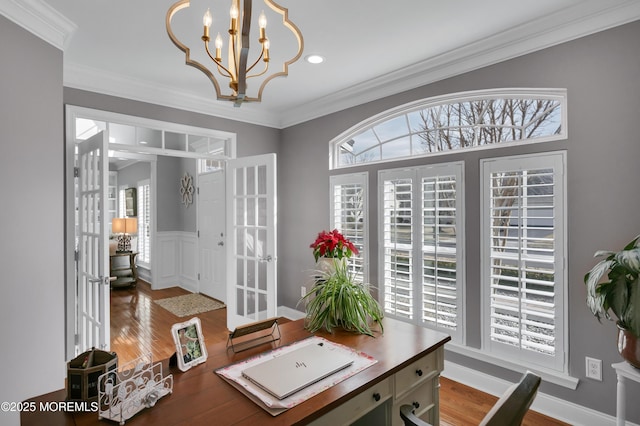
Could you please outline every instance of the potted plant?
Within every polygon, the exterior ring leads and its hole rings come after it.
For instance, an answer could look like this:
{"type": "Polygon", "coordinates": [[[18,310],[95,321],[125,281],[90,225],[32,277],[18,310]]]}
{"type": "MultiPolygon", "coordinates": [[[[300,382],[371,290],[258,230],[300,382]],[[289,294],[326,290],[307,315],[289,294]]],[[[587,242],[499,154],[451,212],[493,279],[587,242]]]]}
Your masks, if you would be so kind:
{"type": "Polygon", "coordinates": [[[372,323],[379,323],[381,333],[383,330],[382,319],[384,315],[381,307],[371,294],[369,285],[357,281],[346,260],[353,254],[358,254],[357,248],[337,230],[329,232],[324,231],[318,234],[318,238],[311,245],[316,261],[326,259],[332,267],[322,267],[314,273],[315,284],[309,293],[300,299],[306,306],[307,317],[305,326],[309,331],[314,332],[323,328],[329,332],[337,328],[373,336],[372,323]]]}
{"type": "Polygon", "coordinates": [[[585,275],[584,279],[587,289],[587,303],[594,316],[600,321],[603,316],[608,319],[612,319],[610,312],[616,317],[618,329],[618,349],[624,359],[635,367],[640,368],[640,283],[639,279],[640,271],[640,234],[618,252],[608,251],[597,251],[593,257],[606,257],[599,262],[585,275]],[[606,273],[608,279],[602,280],[606,273]]]}

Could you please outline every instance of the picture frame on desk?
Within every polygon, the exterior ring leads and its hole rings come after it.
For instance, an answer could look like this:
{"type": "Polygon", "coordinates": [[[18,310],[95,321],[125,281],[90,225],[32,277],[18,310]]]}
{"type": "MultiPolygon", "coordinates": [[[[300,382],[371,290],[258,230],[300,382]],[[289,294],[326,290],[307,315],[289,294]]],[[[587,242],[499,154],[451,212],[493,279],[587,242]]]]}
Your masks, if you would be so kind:
{"type": "Polygon", "coordinates": [[[206,361],[208,356],[207,351],[202,332],[200,319],[197,316],[187,321],[173,325],[171,331],[176,347],[176,359],[178,368],[183,372],[188,370],[192,367],[206,361]]]}

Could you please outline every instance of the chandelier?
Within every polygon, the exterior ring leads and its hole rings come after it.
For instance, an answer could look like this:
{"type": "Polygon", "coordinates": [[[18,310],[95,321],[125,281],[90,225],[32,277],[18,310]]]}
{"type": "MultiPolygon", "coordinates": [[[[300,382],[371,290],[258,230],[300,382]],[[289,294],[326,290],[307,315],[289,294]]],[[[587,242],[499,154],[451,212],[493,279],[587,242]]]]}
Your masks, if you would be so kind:
{"type": "Polygon", "coordinates": [[[283,62],[280,70],[272,74],[268,74],[271,58],[270,53],[271,43],[266,33],[267,19],[264,11],[259,15],[258,22],[259,30],[257,40],[260,46],[260,52],[253,53],[254,59],[250,60],[250,41],[252,18],[252,0],[231,0],[229,15],[228,39],[227,60],[223,60],[222,53],[224,46],[224,38],[218,33],[214,40],[214,51],[210,49],[210,34],[215,18],[209,9],[205,12],[202,20],[204,29],[201,39],[204,43],[204,50],[212,62],[214,72],[197,60],[191,58],[190,48],[184,44],[176,37],[172,28],[172,19],[177,12],[190,6],[190,0],[180,0],[170,7],[166,16],[166,27],[168,35],[174,44],[185,53],[185,63],[203,72],[213,84],[217,95],[217,99],[232,101],[237,108],[245,102],[260,102],[264,88],[269,81],[276,77],[288,75],[288,66],[296,61],[301,57],[304,43],[301,32],[288,18],[288,10],[269,0],[262,0],[270,9],[282,16],[282,25],[291,31],[297,41],[297,53],[290,59],[283,62]],[[253,96],[249,96],[247,92],[248,87],[247,79],[261,77],[261,83],[253,96]],[[219,78],[228,79],[229,91],[223,92],[216,76],[216,71],[219,78]]]}

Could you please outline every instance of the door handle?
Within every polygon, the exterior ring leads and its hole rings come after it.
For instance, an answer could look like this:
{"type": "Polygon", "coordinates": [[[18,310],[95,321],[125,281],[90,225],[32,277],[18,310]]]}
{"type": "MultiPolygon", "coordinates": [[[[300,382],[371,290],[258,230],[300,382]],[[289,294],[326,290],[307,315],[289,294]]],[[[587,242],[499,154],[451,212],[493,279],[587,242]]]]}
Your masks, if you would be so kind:
{"type": "Polygon", "coordinates": [[[99,283],[103,285],[110,285],[110,277],[98,277],[100,278],[89,279],[88,282],[91,283],[99,283]]]}
{"type": "Polygon", "coordinates": [[[265,256],[267,257],[263,257],[258,260],[261,262],[271,262],[273,259],[274,258],[270,255],[265,256]]]}
{"type": "Polygon", "coordinates": [[[220,241],[216,244],[219,246],[224,246],[224,242],[222,241],[220,241]]]}

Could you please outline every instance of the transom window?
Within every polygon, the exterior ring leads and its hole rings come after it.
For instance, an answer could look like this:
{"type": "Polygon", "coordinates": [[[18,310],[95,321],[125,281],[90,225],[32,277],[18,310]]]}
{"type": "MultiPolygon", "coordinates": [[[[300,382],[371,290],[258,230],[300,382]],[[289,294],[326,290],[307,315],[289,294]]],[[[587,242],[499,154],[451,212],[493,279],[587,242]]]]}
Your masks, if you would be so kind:
{"type": "Polygon", "coordinates": [[[339,136],[330,143],[331,167],[338,168],[368,163],[389,161],[404,158],[424,156],[461,150],[490,148],[497,145],[546,141],[566,138],[566,91],[562,89],[502,89],[496,90],[469,92],[422,100],[387,111],[363,122],[339,136]]]}

